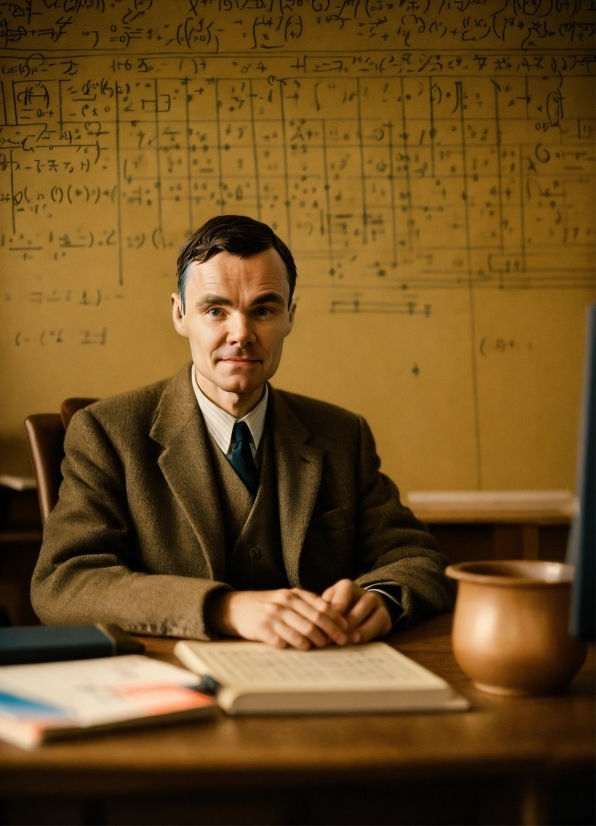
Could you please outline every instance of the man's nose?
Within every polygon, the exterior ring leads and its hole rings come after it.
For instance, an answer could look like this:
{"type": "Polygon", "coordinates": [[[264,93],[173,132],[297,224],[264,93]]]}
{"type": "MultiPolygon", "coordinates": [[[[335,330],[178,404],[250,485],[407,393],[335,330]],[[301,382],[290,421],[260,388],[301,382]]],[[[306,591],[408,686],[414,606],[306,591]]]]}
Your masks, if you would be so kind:
{"type": "Polygon", "coordinates": [[[242,313],[232,313],[229,318],[227,340],[228,344],[235,344],[242,347],[255,341],[255,335],[251,318],[242,313]]]}

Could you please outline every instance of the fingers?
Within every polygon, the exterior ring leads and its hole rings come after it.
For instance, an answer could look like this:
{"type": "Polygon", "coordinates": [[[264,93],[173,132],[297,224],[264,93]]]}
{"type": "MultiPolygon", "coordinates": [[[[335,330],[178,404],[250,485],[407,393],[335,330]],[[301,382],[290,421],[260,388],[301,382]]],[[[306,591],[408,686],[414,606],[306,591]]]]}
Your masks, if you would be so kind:
{"type": "Polygon", "coordinates": [[[364,591],[361,597],[351,610],[347,618],[349,623],[349,638],[351,643],[356,644],[367,642],[390,631],[391,627],[391,619],[388,611],[380,595],[370,591],[364,591]]]}
{"type": "Polygon", "coordinates": [[[279,647],[289,646],[300,650],[307,650],[313,647],[322,648],[329,644],[329,639],[318,629],[307,620],[294,613],[289,613],[285,615],[276,617],[271,624],[271,635],[274,641],[264,640],[279,647]]]}
{"type": "Polygon", "coordinates": [[[390,632],[391,619],[382,597],[378,593],[366,591],[349,580],[342,580],[324,593],[322,597],[301,589],[281,590],[275,593],[276,610],[270,627],[275,639],[270,643],[280,647],[289,645],[300,650],[307,650],[312,646],[321,648],[332,642],[338,645],[364,643],[390,632]],[[337,611],[337,605],[347,603],[352,606],[346,618],[337,611]],[[329,605],[328,598],[334,601],[329,605]]]}
{"type": "Polygon", "coordinates": [[[340,645],[365,642],[390,630],[391,624],[389,614],[380,595],[362,589],[349,580],[341,580],[320,596],[298,588],[256,592],[228,592],[213,599],[210,605],[208,616],[210,626],[220,633],[261,641],[278,648],[289,646],[303,651],[313,647],[322,648],[330,643],[340,645]]]}
{"type": "Polygon", "coordinates": [[[348,622],[334,607],[317,595],[300,589],[293,589],[289,591],[278,591],[280,602],[285,610],[281,617],[284,623],[294,631],[302,635],[317,647],[323,647],[331,641],[339,645],[347,643],[347,634],[348,622]]]}
{"type": "Polygon", "coordinates": [[[348,620],[348,636],[351,643],[356,644],[369,641],[382,634],[388,633],[391,627],[391,619],[383,599],[379,594],[365,590],[349,579],[342,579],[326,590],[321,597],[326,600],[348,620]]]}
{"type": "Polygon", "coordinates": [[[384,607],[376,610],[359,626],[350,635],[350,641],[354,644],[360,644],[368,642],[380,636],[383,636],[388,633],[391,627],[391,622],[388,613],[384,607]]]}
{"type": "Polygon", "coordinates": [[[261,592],[240,592],[232,602],[236,609],[233,619],[233,624],[237,634],[248,639],[259,640],[278,648],[289,646],[302,650],[307,650],[312,647],[323,648],[331,642],[342,646],[348,642],[347,634],[348,622],[327,602],[315,594],[299,589],[280,589],[275,591],[261,592]]]}
{"type": "Polygon", "coordinates": [[[349,579],[343,579],[328,588],[322,595],[322,598],[331,603],[336,610],[344,616],[353,605],[361,597],[362,589],[349,579]]]}
{"type": "MultiPolygon", "coordinates": [[[[348,627],[348,621],[336,607],[323,597],[321,597],[311,592],[296,588],[292,589],[292,593],[296,596],[311,609],[315,611],[319,619],[331,630],[330,622],[345,632],[348,627]]],[[[313,613],[309,611],[309,617],[313,613]]]]}

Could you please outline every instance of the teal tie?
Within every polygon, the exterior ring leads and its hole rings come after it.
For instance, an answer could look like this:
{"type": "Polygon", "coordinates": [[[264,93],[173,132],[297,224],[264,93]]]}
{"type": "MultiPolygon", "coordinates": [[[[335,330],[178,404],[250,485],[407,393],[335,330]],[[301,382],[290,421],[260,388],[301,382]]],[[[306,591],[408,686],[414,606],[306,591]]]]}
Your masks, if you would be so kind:
{"type": "Polygon", "coordinates": [[[230,463],[242,481],[253,496],[256,496],[259,484],[259,474],[251,450],[252,438],[250,430],[248,426],[245,422],[240,421],[235,423],[232,433],[232,449],[229,458],[230,463]]]}

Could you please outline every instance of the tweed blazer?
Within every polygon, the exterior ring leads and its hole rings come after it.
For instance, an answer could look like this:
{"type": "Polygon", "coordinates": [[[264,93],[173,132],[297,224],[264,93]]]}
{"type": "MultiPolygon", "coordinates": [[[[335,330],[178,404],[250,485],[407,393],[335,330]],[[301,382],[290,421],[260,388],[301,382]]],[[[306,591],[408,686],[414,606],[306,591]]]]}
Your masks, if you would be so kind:
{"type": "MultiPolygon", "coordinates": [[[[32,580],[32,604],[41,621],[48,624],[113,622],[132,632],[209,639],[215,636],[204,621],[205,601],[213,591],[231,587],[225,581],[225,550],[222,514],[204,423],[191,383],[189,363],[171,379],[91,405],[74,416],[67,431],[59,501],[47,520],[41,552],[32,580]]],[[[362,585],[378,581],[401,585],[406,617],[411,618],[452,609],[453,589],[443,573],[446,563],[428,532],[400,502],[397,487],[380,472],[371,430],[360,416],[329,404],[271,388],[266,422],[273,436],[284,566],[289,583],[318,593],[345,576],[362,585]]]]}

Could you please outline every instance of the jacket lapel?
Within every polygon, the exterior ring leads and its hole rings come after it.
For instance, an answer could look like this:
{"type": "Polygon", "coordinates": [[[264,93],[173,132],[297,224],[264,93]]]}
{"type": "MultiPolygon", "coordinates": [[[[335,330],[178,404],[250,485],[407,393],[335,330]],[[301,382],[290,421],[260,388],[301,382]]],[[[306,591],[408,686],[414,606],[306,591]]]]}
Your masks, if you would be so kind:
{"type": "Polygon", "coordinates": [[[164,448],[158,459],[158,464],[169,486],[189,521],[210,568],[211,577],[222,582],[225,576],[225,551],[222,524],[222,517],[216,482],[212,469],[205,426],[194,393],[190,377],[190,364],[186,366],[174,377],[161,398],[149,436],[164,448]]]}
{"type": "Polygon", "coordinates": [[[322,470],[322,453],[317,449],[305,443],[311,434],[298,419],[280,395],[270,386],[271,398],[273,407],[271,420],[277,469],[279,507],[283,557],[288,579],[292,587],[299,586],[299,566],[300,556],[320,485],[322,470]]]}

